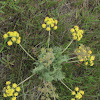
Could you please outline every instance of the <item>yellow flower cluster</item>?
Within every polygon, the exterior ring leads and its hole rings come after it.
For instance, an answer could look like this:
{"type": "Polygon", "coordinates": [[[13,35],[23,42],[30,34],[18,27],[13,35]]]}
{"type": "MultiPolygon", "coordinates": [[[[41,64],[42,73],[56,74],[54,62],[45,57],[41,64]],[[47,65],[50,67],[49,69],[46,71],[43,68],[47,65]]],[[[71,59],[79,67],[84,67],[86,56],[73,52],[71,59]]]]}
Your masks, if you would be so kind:
{"type": "Polygon", "coordinates": [[[42,24],[42,28],[46,28],[47,31],[50,31],[52,26],[55,31],[57,29],[57,25],[58,21],[52,18],[46,17],[44,20],[44,22],[46,23],[42,24]]]}
{"type": "Polygon", "coordinates": [[[46,48],[48,49],[42,48],[41,51],[41,56],[40,54],[39,59],[40,63],[43,63],[46,67],[50,65],[50,63],[51,65],[54,59],[53,49],[51,48],[46,48]]]}
{"type": "Polygon", "coordinates": [[[81,99],[84,94],[84,91],[83,90],[79,90],[79,87],[75,87],[75,91],[73,91],[70,93],[76,97],[74,98],[71,98],[71,100],[75,100],[75,98],[78,99],[78,100],[81,99]]]}
{"type": "Polygon", "coordinates": [[[83,30],[80,30],[78,26],[74,26],[74,28],[71,28],[70,31],[71,32],[73,36],[73,40],[75,40],[80,41],[83,35],[83,30]]]}
{"type": "Polygon", "coordinates": [[[20,37],[18,32],[16,31],[12,32],[11,31],[7,32],[7,34],[4,34],[3,37],[5,39],[9,37],[12,38],[6,43],[10,46],[14,43],[12,42],[17,42],[15,43],[20,44],[21,40],[21,37],[20,37]]]}
{"type": "Polygon", "coordinates": [[[95,57],[96,56],[92,55],[92,52],[89,47],[85,47],[85,46],[81,44],[78,49],[75,50],[75,52],[78,57],[79,61],[81,61],[82,62],[83,60],[85,65],[91,64],[89,65],[92,66],[94,65],[93,59],[94,61],[95,57]]]}
{"type": "Polygon", "coordinates": [[[11,97],[11,100],[16,100],[17,95],[18,97],[18,92],[20,92],[21,88],[20,90],[20,86],[19,88],[16,83],[13,83],[11,87],[11,82],[9,81],[6,82],[6,87],[3,88],[3,97],[11,97]]]}

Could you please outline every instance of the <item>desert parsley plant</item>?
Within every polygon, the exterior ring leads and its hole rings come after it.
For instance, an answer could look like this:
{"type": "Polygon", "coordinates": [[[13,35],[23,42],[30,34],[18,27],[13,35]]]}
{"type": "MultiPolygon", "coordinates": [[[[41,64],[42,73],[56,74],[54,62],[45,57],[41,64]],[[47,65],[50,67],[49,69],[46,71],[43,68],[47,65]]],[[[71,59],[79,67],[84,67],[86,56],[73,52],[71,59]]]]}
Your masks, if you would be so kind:
{"type": "MultiPolygon", "coordinates": [[[[52,18],[47,17],[44,19],[44,23],[42,24],[42,28],[47,29],[45,30],[49,33],[48,35],[47,46],[42,48],[41,49],[38,55],[37,60],[28,53],[23,47],[20,43],[21,41],[21,37],[20,37],[18,32],[14,31],[15,32],[7,32],[7,34],[4,34],[3,37],[6,40],[8,40],[7,44],[10,46],[14,43],[20,44],[19,45],[30,58],[32,58],[32,60],[36,62],[33,63],[37,66],[32,70],[32,75],[27,78],[23,81],[17,85],[16,83],[13,83],[11,87],[11,82],[9,81],[6,82],[6,87],[4,87],[3,91],[3,95],[5,98],[10,97],[11,99],[12,100],[16,100],[16,98],[21,89],[20,89],[19,85],[23,84],[25,82],[31,78],[34,74],[38,74],[40,80],[44,83],[44,87],[39,87],[38,90],[40,92],[42,92],[43,96],[41,94],[41,100],[51,100],[51,98],[58,98],[58,96],[55,92],[55,89],[52,84],[52,81],[60,81],[66,88],[70,90],[71,93],[74,97],[71,98],[71,100],[77,100],[81,99],[84,94],[84,90],[79,90],[78,86],[77,88],[76,86],[74,91],[73,91],[62,81],[65,77],[65,75],[63,71],[62,70],[63,65],[61,65],[65,62],[66,64],[70,58],[69,57],[66,53],[65,55],[64,53],[69,47],[72,43],[74,39],[75,40],[80,41],[82,38],[83,34],[83,30],[80,30],[78,26],[74,26],[74,28],[71,28],[70,32],[72,33],[73,37],[72,41],[63,49],[64,48],[54,46],[53,48],[51,47],[50,46],[50,32],[52,27],[55,31],[57,28],[58,21],[57,20],[52,18]]],[[[80,62],[83,62],[84,60],[84,64],[87,66],[88,65],[92,66],[94,65],[93,60],[94,62],[95,57],[96,56],[92,55],[92,52],[89,47],[85,47],[85,46],[81,44],[79,47],[80,48],[75,49],[75,51],[74,51],[78,58],[80,62]]]]}

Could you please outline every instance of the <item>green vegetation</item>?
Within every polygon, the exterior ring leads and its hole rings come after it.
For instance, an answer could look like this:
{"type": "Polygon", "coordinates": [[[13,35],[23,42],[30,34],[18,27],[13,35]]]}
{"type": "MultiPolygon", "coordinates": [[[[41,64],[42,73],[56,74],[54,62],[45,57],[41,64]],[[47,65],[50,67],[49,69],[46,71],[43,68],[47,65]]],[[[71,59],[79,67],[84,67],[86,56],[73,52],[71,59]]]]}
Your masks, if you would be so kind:
{"type": "Polygon", "coordinates": [[[0,0],[0,100],[9,100],[9,98],[3,98],[3,89],[6,85],[6,81],[10,81],[11,83],[15,83],[20,86],[21,90],[17,97],[17,100],[42,100],[57,100],[71,100],[72,97],[71,92],[76,88],[74,87],[79,87],[79,89],[84,91],[84,95],[82,96],[82,100],[100,100],[100,89],[99,85],[100,81],[100,27],[100,5],[99,0],[0,0]],[[75,49],[79,47],[80,43],[86,46],[91,48],[90,49],[95,56],[94,65],[92,66],[86,65],[78,60],[77,56],[75,53],[75,49]],[[8,31],[14,32],[16,30],[21,38],[21,43],[19,44],[14,43],[9,47],[7,43],[8,40],[3,37],[8,31]],[[51,29],[50,34],[47,33],[50,33],[41,27],[44,22],[44,20],[47,16],[54,19],[58,20],[57,30],[51,29]],[[72,40],[73,38],[72,34],[69,30],[75,26],[75,25],[84,31],[82,39],[79,41],[72,40]],[[48,91],[46,90],[48,87],[48,91]]]}

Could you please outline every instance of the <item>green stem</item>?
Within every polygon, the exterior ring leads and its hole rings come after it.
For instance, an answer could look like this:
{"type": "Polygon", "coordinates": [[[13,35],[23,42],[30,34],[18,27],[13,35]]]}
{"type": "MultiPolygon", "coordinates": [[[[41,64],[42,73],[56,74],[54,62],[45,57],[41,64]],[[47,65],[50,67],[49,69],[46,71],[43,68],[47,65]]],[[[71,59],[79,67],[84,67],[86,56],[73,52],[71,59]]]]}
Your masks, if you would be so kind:
{"type": "Polygon", "coordinates": [[[67,62],[65,63],[70,63],[79,62],[81,61],[78,60],[74,61],[67,62]]]}
{"type": "Polygon", "coordinates": [[[60,80],[61,83],[68,89],[72,92],[72,90],[67,86],[66,86],[64,82],[60,80]]]}
{"type": "Polygon", "coordinates": [[[4,42],[4,44],[0,51],[0,53],[1,53],[6,45],[5,45],[7,41],[7,38],[4,42]]]}
{"type": "Polygon", "coordinates": [[[74,59],[78,57],[71,57],[73,58],[69,58],[68,60],[74,59]]]}
{"type": "Polygon", "coordinates": [[[21,44],[18,45],[24,50],[24,51],[28,56],[34,60],[36,60],[23,48],[21,44]]]}
{"type": "Polygon", "coordinates": [[[68,45],[62,52],[63,53],[66,51],[73,41],[73,39],[68,45]]]}
{"type": "Polygon", "coordinates": [[[50,41],[50,30],[49,32],[48,43],[48,47],[49,49],[50,41]]]}
{"type": "Polygon", "coordinates": [[[18,86],[22,84],[31,78],[34,74],[33,74],[27,78],[23,81],[16,86],[18,86]]]}

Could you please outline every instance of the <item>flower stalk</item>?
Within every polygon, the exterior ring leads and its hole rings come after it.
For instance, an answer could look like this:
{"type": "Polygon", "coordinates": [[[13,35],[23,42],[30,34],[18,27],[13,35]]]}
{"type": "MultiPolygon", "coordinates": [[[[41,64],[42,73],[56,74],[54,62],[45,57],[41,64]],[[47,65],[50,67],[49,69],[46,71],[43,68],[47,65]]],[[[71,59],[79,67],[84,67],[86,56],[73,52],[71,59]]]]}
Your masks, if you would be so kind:
{"type": "Polygon", "coordinates": [[[25,50],[21,44],[18,45],[23,49],[23,50],[31,59],[36,60],[25,50]]]}

